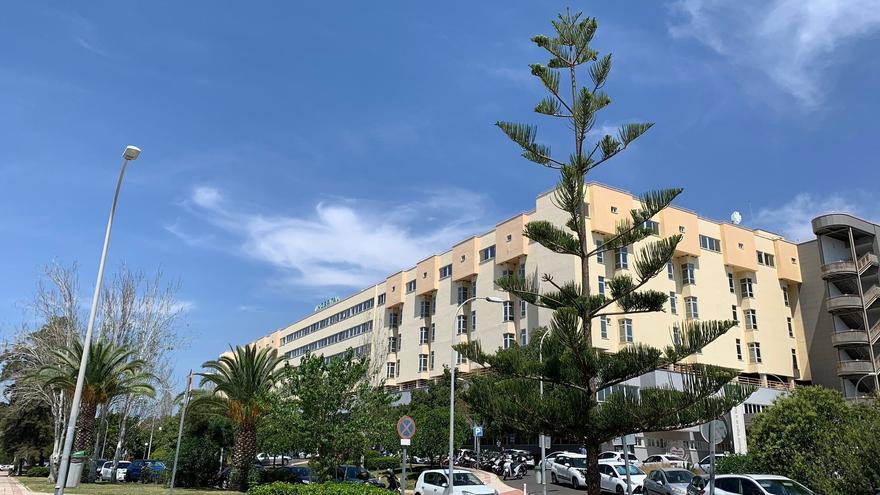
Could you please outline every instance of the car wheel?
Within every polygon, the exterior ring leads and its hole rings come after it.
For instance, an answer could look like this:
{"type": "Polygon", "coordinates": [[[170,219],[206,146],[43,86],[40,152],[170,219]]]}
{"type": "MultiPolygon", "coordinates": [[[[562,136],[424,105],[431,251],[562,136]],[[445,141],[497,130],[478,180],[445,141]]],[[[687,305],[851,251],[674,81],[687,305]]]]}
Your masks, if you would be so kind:
{"type": "Polygon", "coordinates": [[[622,495],[625,493],[623,487],[619,485],[616,488],[616,494],[618,495],[622,495]]]}
{"type": "Polygon", "coordinates": [[[578,490],[580,489],[580,485],[578,481],[576,476],[572,476],[571,480],[572,487],[574,490],[578,490]]]}
{"type": "Polygon", "coordinates": [[[556,472],[551,472],[551,480],[552,484],[559,484],[558,479],[555,473],[556,472]]]}

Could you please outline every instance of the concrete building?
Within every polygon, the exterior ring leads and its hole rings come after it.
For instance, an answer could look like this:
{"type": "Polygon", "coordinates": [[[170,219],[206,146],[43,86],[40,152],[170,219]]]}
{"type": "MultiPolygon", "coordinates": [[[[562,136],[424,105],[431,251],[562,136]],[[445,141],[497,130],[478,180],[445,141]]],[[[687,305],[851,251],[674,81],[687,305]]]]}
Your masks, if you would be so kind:
{"type": "MultiPolygon", "coordinates": [[[[391,389],[404,391],[424,385],[441,374],[450,363],[450,344],[476,338],[487,350],[528,343],[533,330],[549,324],[553,312],[534,307],[495,288],[494,281],[508,273],[549,273],[558,281],[570,280],[579,273],[577,258],[554,253],[522,236],[523,226],[531,220],[547,220],[562,226],[566,215],[552,204],[552,191],[536,197],[535,209],[502,221],[493,230],[465,240],[352,295],[320,305],[314,313],[253,343],[276,348],[294,364],[308,351],[333,357],[351,347],[370,356],[380,379],[391,389]],[[505,301],[497,305],[480,299],[458,308],[460,303],[473,296],[498,296],[505,301]]],[[[808,356],[800,310],[801,265],[797,246],[774,234],[707,219],[672,205],[647,224],[656,234],[641,243],[681,233],[684,237],[666,271],[645,286],[670,294],[666,312],[608,317],[593,324],[594,344],[613,352],[637,342],[663,347],[679,338],[678,330],[685,319],[735,320],[741,323],[686,363],[709,363],[741,370],[740,381],[782,391],[797,381],[810,381],[808,356]]],[[[618,221],[629,217],[629,211],[638,205],[638,197],[611,187],[593,183],[587,186],[588,227],[597,246],[614,233],[618,221]]],[[[602,294],[607,280],[620,273],[626,273],[635,261],[633,247],[592,259],[591,291],[602,294]]],[[[645,453],[667,452],[671,441],[686,450],[703,451],[693,432],[672,432],[646,438],[636,437],[637,448],[646,448],[645,453]]],[[[631,381],[627,386],[634,387],[676,382],[674,370],[662,370],[631,381]]],[[[458,368],[464,374],[475,370],[476,366],[459,357],[458,368]]],[[[738,446],[731,443],[731,450],[744,451],[744,429],[738,446]]],[[[744,424],[745,411],[730,423],[744,424]]]]}
{"type": "Polygon", "coordinates": [[[811,359],[814,383],[839,390],[850,400],[860,400],[874,394],[878,389],[877,372],[880,367],[878,360],[880,333],[880,279],[878,275],[878,254],[880,250],[880,226],[846,214],[828,214],[813,219],[812,227],[817,239],[798,245],[798,252],[802,261],[803,283],[801,292],[806,341],[811,359]]]}

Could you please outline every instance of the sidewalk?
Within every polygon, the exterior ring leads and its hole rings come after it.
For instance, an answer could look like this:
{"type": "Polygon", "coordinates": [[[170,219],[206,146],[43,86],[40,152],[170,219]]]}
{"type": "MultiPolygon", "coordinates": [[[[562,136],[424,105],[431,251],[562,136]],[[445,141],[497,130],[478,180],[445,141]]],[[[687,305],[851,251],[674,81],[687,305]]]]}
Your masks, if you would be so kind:
{"type": "Polygon", "coordinates": [[[7,472],[5,476],[0,476],[0,495],[28,495],[32,493],[7,472]]]}
{"type": "Polygon", "coordinates": [[[523,491],[519,489],[510,486],[503,482],[498,476],[493,473],[480,470],[468,469],[485,484],[494,488],[498,491],[499,495],[523,495],[523,491]]]}

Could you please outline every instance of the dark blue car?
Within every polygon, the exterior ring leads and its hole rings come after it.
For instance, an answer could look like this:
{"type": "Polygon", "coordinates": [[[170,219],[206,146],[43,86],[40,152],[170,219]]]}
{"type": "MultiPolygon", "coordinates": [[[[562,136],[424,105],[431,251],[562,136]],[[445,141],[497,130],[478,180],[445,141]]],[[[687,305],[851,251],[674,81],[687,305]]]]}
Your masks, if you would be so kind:
{"type": "Polygon", "coordinates": [[[141,476],[145,467],[149,467],[151,471],[150,477],[150,481],[156,480],[166,468],[165,464],[161,461],[157,460],[145,460],[141,459],[132,461],[128,467],[126,473],[126,481],[133,482],[141,481],[141,476]]]}

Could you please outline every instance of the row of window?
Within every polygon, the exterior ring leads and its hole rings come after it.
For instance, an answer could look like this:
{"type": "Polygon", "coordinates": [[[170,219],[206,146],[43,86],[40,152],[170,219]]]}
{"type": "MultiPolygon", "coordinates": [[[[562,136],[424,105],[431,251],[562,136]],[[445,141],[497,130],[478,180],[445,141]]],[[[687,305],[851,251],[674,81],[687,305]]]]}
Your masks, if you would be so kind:
{"type": "MultiPolygon", "coordinates": [[[[281,345],[294,341],[331,325],[366,311],[374,307],[374,300],[371,298],[344,310],[325,318],[299,330],[293,332],[281,338],[281,345]]],[[[384,303],[384,297],[382,297],[382,303],[384,303]]]]}
{"type": "Polygon", "coordinates": [[[355,348],[351,348],[341,352],[331,355],[323,357],[326,364],[332,359],[346,355],[349,351],[353,351],[354,356],[369,356],[371,349],[371,344],[364,344],[366,345],[359,346],[355,348]]]}
{"type": "Polygon", "coordinates": [[[299,347],[285,353],[285,358],[290,359],[295,358],[333,344],[347,340],[372,331],[373,323],[371,320],[366,322],[333,334],[321,339],[299,347]]]}
{"type": "Polygon", "coordinates": [[[699,235],[699,243],[701,248],[704,249],[720,253],[721,251],[721,241],[718,239],[703,235],[699,235]]]}
{"type": "MultiPolygon", "coordinates": [[[[435,369],[435,351],[430,351],[430,354],[418,354],[418,372],[426,372],[435,369]]],[[[399,359],[395,361],[390,361],[386,363],[386,378],[391,379],[399,377],[401,372],[401,364],[399,359]]],[[[468,361],[466,357],[459,353],[456,353],[457,357],[456,359],[457,365],[466,364],[468,361]]]]}

